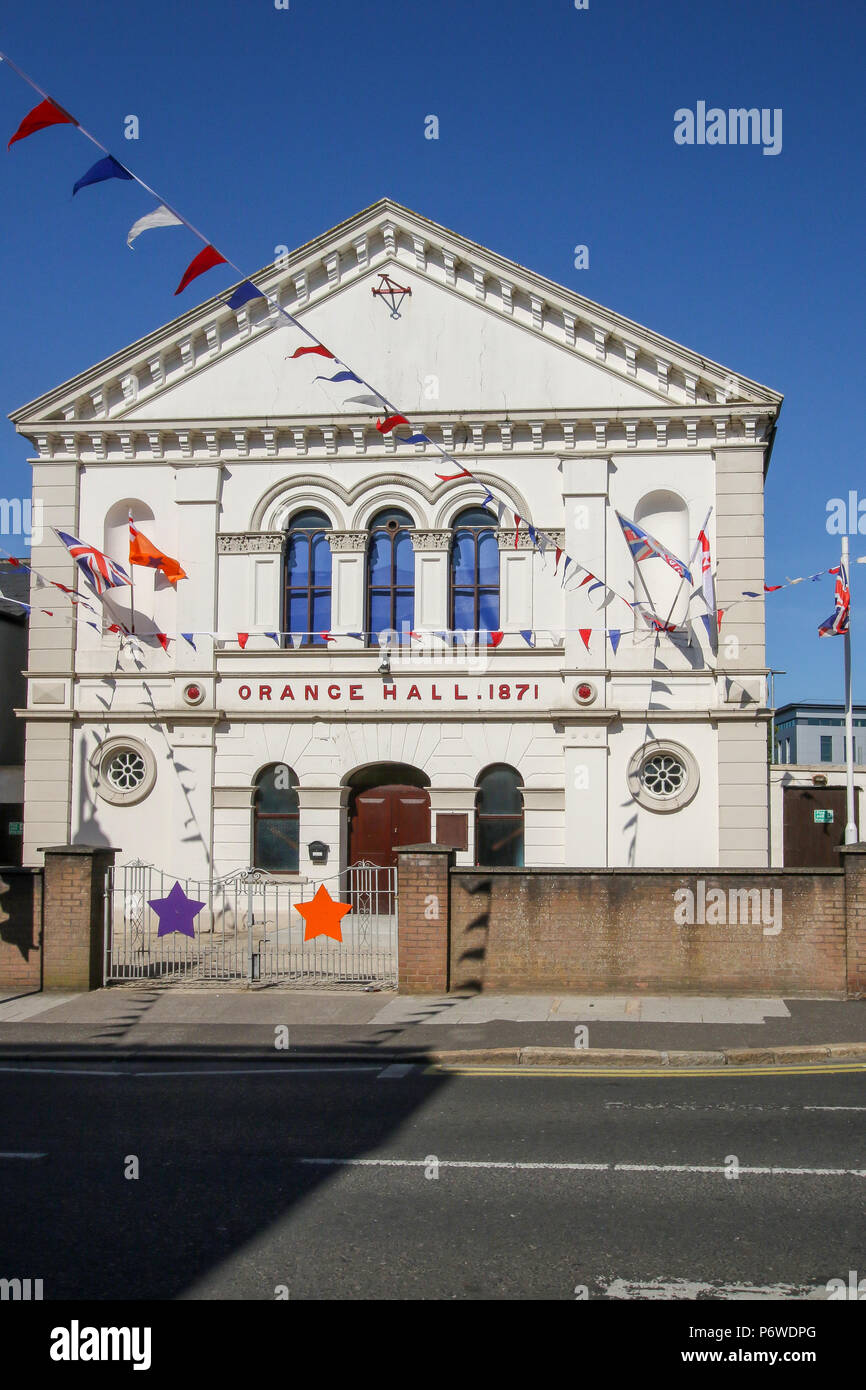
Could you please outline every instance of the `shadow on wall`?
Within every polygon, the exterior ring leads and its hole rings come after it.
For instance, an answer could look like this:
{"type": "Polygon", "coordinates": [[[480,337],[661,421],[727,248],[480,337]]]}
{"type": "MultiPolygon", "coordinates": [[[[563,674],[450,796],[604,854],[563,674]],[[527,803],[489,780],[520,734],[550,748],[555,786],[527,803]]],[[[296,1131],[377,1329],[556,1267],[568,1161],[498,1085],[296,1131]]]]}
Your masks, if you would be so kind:
{"type": "MultiPolygon", "coordinates": [[[[95,794],[90,787],[88,777],[88,761],[86,744],[81,738],[78,750],[79,770],[78,787],[78,826],[72,838],[73,844],[104,848],[110,848],[111,844],[101,827],[97,815],[97,803],[95,794]]],[[[97,734],[98,746],[101,741],[97,734]]]]}
{"type": "Polygon", "coordinates": [[[476,912],[463,931],[463,941],[453,942],[451,948],[450,991],[481,993],[484,988],[484,968],[487,955],[490,924],[490,911],[492,892],[492,879],[489,875],[476,878],[457,880],[457,890],[479,899],[476,912]]]}
{"type": "Polygon", "coordinates": [[[29,961],[30,952],[38,950],[38,944],[34,939],[34,912],[33,908],[34,874],[30,869],[4,868],[0,872],[0,942],[15,947],[25,961],[29,961]]]}

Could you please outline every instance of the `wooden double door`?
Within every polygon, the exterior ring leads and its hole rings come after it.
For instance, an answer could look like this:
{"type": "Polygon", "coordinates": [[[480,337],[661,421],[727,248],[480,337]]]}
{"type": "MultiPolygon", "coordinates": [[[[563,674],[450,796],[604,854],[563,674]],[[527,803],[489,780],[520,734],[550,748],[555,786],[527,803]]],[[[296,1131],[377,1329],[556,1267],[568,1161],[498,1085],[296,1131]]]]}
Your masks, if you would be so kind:
{"type": "MultiPolygon", "coordinates": [[[[386,869],[397,865],[395,846],[430,842],[430,798],[427,789],[403,785],[385,785],[353,792],[349,810],[349,866],[365,861],[386,869]]],[[[383,890],[387,883],[387,875],[381,876],[383,890]]]]}

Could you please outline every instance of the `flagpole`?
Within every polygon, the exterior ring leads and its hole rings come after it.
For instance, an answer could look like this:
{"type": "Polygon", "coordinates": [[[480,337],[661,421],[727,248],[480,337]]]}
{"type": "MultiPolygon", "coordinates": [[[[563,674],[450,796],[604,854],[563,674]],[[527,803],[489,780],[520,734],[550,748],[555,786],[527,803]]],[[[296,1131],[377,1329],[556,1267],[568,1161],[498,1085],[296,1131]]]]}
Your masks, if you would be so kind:
{"type": "Polygon", "coordinates": [[[844,635],[846,768],[846,786],[847,820],[845,828],[845,844],[857,843],[858,833],[855,812],[854,781],[853,709],[852,696],[852,671],[850,637],[851,618],[849,560],[849,540],[847,534],[842,536],[842,574],[849,593],[848,618],[844,635]]]}
{"type": "MultiPolygon", "coordinates": [[[[695,561],[700,544],[700,534],[706,530],[713,508],[711,504],[703,524],[701,527],[690,557],[688,567],[690,572],[695,561]]],[[[670,624],[673,613],[679,599],[685,579],[681,576],[666,622],[670,624]]]]}
{"type": "MultiPolygon", "coordinates": [[[[130,614],[131,626],[131,634],[135,634],[134,621],[135,608],[134,605],[134,567],[129,557],[130,586],[131,592],[131,610],[130,614]]],[[[128,514],[129,527],[131,528],[133,524],[133,517],[131,509],[128,514]]],[[[131,558],[131,534],[128,535],[128,554],[131,558]]]]}

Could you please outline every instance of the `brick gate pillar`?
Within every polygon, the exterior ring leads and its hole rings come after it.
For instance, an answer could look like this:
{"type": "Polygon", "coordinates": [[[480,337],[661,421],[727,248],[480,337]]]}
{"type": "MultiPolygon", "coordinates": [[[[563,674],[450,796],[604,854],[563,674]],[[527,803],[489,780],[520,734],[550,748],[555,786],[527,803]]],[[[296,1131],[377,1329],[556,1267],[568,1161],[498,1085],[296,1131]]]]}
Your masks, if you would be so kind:
{"type": "Polygon", "coordinates": [[[858,998],[866,995],[866,841],[850,845],[841,845],[839,849],[845,873],[845,908],[847,987],[848,997],[858,998]]]}
{"type": "Polygon", "coordinates": [[[439,994],[447,992],[449,980],[450,910],[450,892],[449,873],[454,861],[454,851],[446,846],[431,843],[397,847],[398,941],[398,988],[401,993],[439,994]]]}
{"type": "Polygon", "coordinates": [[[85,846],[60,846],[45,849],[43,888],[43,989],[85,991],[100,988],[103,977],[104,921],[104,882],[106,870],[113,864],[116,849],[85,846]]]}

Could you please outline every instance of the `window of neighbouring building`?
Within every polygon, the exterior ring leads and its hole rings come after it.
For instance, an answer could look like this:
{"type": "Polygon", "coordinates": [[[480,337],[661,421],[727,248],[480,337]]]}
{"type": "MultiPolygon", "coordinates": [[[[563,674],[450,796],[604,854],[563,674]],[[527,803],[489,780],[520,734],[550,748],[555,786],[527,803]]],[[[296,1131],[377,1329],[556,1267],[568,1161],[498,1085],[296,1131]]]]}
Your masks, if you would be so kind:
{"type": "Polygon", "coordinates": [[[827,735],[825,736],[820,736],[820,762],[831,763],[833,760],[832,745],[832,736],[827,735]]]}
{"type": "Polygon", "coordinates": [[[274,764],[263,769],[256,778],[253,802],[253,867],[277,873],[297,873],[299,866],[299,801],[297,789],[297,778],[293,770],[282,764],[274,764]]]}
{"type": "Polygon", "coordinates": [[[492,766],[484,770],[477,779],[475,830],[475,861],[479,867],[524,867],[524,811],[522,791],[522,777],[513,767],[502,764],[492,766]]]}
{"type": "Polygon", "coordinates": [[[327,533],[332,525],[323,513],[313,510],[299,512],[291,521],[287,535],[284,569],[284,643],[292,638],[294,645],[328,645],[321,633],[329,631],[331,620],[331,592],[332,558],[327,533]]]}

